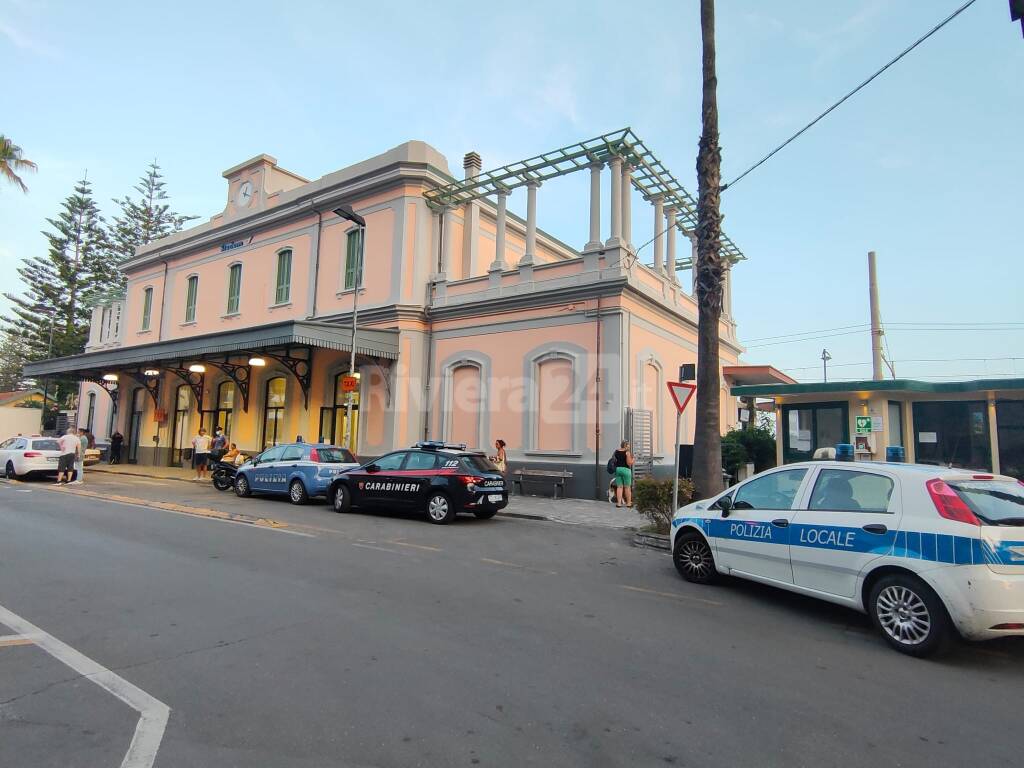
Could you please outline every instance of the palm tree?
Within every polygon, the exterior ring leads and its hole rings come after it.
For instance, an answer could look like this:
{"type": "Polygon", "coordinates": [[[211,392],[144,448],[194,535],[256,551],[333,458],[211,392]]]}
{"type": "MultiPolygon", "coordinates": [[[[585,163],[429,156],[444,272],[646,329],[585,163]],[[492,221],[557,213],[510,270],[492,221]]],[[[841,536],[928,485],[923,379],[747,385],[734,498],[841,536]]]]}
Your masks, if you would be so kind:
{"type": "Polygon", "coordinates": [[[18,174],[28,171],[37,171],[37,164],[22,157],[22,149],[0,133],[0,174],[9,182],[19,187],[25,194],[29,190],[18,174]]]}
{"type": "Polygon", "coordinates": [[[697,161],[698,189],[698,221],[697,230],[696,293],[698,308],[698,330],[696,410],[693,469],[693,477],[697,498],[707,498],[722,489],[720,393],[720,320],[723,302],[723,272],[725,268],[720,249],[721,225],[720,203],[721,151],[719,144],[714,16],[714,0],[701,0],[700,7],[703,57],[702,128],[697,161]]]}

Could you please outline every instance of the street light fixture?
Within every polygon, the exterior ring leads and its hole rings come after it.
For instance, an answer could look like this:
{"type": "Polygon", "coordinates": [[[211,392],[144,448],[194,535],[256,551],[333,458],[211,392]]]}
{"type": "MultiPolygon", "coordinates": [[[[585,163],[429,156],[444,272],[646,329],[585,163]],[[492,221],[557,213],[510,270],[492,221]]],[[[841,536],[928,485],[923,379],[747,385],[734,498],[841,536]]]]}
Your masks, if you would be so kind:
{"type": "Polygon", "coordinates": [[[198,364],[193,364],[189,366],[188,370],[193,373],[205,373],[206,369],[204,365],[196,363],[198,364]]]}
{"type": "Polygon", "coordinates": [[[821,355],[821,359],[823,363],[823,383],[827,383],[827,362],[833,358],[826,349],[823,349],[821,355]]]}
{"type": "Polygon", "coordinates": [[[266,365],[266,361],[263,357],[254,356],[249,358],[248,365],[255,367],[263,367],[266,365]]]}
{"type": "MultiPolygon", "coordinates": [[[[366,222],[364,218],[356,213],[351,205],[346,204],[334,209],[334,213],[340,217],[354,223],[358,227],[357,260],[355,272],[355,283],[353,289],[353,307],[350,364],[349,376],[356,377],[356,345],[358,306],[358,295],[361,288],[363,268],[363,251],[366,222]]],[[[347,395],[346,415],[343,445],[354,452],[354,448],[350,445],[354,392],[350,391],[347,395]]]]}

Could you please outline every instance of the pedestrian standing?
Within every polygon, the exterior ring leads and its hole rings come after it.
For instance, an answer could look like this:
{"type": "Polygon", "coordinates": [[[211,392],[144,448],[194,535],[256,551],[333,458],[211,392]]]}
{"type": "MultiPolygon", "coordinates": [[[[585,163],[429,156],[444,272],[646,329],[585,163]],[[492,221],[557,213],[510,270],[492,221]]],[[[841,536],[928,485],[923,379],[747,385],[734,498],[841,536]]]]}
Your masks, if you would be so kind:
{"type": "Polygon", "coordinates": [[[110,447],[109,464],[119,464],[121,460],[121,453],[124,440],[124,436],[116,428],[110,439],[110,447]]]}
{"type": "Polygon", "coordinates": [[[629,441],[622,441],[619,448],[614,452],[616,495],[616,507],[622,508],[624,499],[628,508],[633,508],[632,492],[633,478],[632,468],[634,464],[634,459],[629,441]]]}
{"type": "Polygon", "coordinates": [[[221,427],[217,425],[211,444],[211,458],[216,461],[220,461],[226,452],[228,443],[227,439],[221,427]]]}
{"type": "Polygon", "coordinates": [[[501,439],[496,439],[495,444],[496,454],[490,458],[503,476],[506,475],[507,469],[506,442],[501,439]]]}
{"type": "Polygon", "coordinates": [[[80,449],[77,456],[76,463],[76,476],[72,484],[84,484],[84,461],[85,453],[89,445],[88,432],[84,429],[79,429],[78,432],[79,445],[80,449]]]}
{"type": "Polygon", "coordinates": [[[57,486],[70,482],[76,465],[76,458],[81,450],[81,443],[74,427],[69,427],[66,433],[58,439],[61,453],[58,462],[57,486]]]}
{"type": "Polygon", "coordinates": [[[206,433],[205,429],[200,427],[196,435],[191,442],[193,449],[193,461],[196,474],[193,480],[198,481],[206,478],[207,465],[209,458],[211,439],[206,433]]]}

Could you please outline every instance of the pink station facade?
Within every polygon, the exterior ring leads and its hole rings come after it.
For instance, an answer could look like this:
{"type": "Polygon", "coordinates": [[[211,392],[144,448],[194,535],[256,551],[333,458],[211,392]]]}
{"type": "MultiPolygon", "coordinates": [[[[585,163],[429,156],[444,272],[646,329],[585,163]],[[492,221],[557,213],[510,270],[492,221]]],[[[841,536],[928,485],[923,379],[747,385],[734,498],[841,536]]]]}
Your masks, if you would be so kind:
{"type": "MultiPolygon", "coordinates": [[[[145,246],[121,267],[127,278],[126,296],[96,309],[85,354],[33,364],[27,374],[76,376],[83,380],[77,421],[103,441],[117,428],[125,437],[124,459],[142,464],[188,465],[190,440],[200,426],[221,425],[244,454],[299,437],[348,445],[363,460],[427,439],[445,440],[492,452],[495,439],[506,441],[510,468],[564,471],[569,495],[590,496],[608,479],[603,466],[621,439],[631,439],[656,473],[672,469],[675,412],[666,387],[684,363],[695,363],[697,315],[694,299],[674,268],[677,237],[675,211],[634,193],[628,163],[615,156],[591,163],[590,241],[577,250],[536,227],[540,182],[525,185],[527,219],[506,212],[506,195],[482,196],[459,205],[431,205],[430,192],[457,182],[442,154],[423,142],[413,141],[311,182],[278,166],[275,159],[264,154],[225,171],[227,206],[207,222],[145,246]],[[640,242],[656,234],[654,264],[634,258],[632,197],[650,211],[640,242]],[[365,220],[365,230],[334,212],[346,204],[365,220]],[[356,379],[349,379],[355,310],[356,379]],[[609,209],[610,236],[601,228],[604,210],[609,209]]],[[[722,368],[736,366],[740,352],[727,289],[721,332],[722,368]]],[[[737,407],[722,376],[722,431],[737,421],[737,407]]],[[[479,157],[470,153],[461,180],[480,173],[479,157]]],[[[693,415],[682,420],[682,443],[692,443],[693,415]]]]}

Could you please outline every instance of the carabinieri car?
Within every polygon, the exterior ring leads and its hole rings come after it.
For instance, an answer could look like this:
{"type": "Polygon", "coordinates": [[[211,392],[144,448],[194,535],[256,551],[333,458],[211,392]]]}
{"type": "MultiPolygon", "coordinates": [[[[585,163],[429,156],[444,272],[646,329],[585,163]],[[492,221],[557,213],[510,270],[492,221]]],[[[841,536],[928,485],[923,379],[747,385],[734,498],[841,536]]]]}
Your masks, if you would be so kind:
{"type": "Polygon", "coordinates": [[[240,466],[237,471],[234,482],[235,493],[240,497],[248,497],[254,492],[283,495],[287,494],[292,504],[302,504],[312,497],[327,495],[332,482],[339,474],[358,466],[354,457],[347,449],[327,444],[289,443],[269,448],[240,466]]]}
{"type": "Polygon", "coordinates": [[[459,511],[471,512],[481,519],[491,518],[509,502],[504,476],[485,454],[465,450],[466,446],[431,441],[418,443],[410,449],[396,451],[338,476],[327,493],[337,512],[346,512],[353,508],[364,510],[380,509],[425,511],[429,520],[437,524],[448,524],[459,511]]]}
{"type": "Polygon", "coordinates": [[[1024,633],[1024,485],[1013,478],[974,471],[922,465],[814,461],[787,465],[760,474],[716,496],[679,509],[672,522],[672,552],[677,571],[688,581],[707,584],[723,573],[754,580],[866,612],[891,646],[909,655],[924,656],[941,649],[956,632],[967,639],[980,640],[1024,633]]]}

